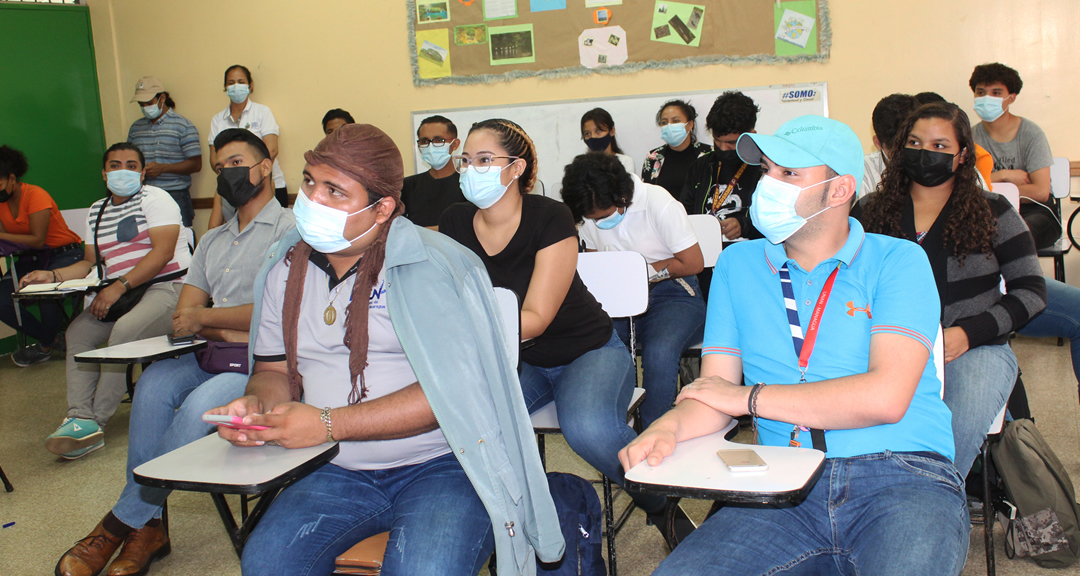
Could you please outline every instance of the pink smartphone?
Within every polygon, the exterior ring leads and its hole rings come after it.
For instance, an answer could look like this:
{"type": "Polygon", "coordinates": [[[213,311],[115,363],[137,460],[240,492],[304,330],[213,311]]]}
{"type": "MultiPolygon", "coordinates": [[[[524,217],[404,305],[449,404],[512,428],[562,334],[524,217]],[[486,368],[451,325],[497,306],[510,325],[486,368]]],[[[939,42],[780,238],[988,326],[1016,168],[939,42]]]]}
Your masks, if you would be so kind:
{"type": "Polygon", "coordinates": [[[266,426],[243,424],[243,418],[239,416],[219,415],[203,415],[202,419],[204,422],[235,429],[248,430],[265,430],[270,428],[266,426]]]}

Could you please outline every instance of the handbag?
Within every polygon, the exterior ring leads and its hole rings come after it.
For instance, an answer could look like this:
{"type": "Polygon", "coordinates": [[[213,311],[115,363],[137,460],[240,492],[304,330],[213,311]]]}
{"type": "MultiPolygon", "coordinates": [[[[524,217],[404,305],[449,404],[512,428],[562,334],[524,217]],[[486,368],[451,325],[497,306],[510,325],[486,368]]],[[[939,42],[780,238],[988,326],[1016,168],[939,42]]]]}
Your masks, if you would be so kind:
{"type": "Polygon", "coordinates": [[[219,342],[209,341],[206,347],[195,352],[195,356],[199,366],[202,370],[211,374],[234,373],[249,374],[248,353],[248,344],[244,342],[219,342]]]}
{"type": "MultiPolygon", "coordinates": [[[[109,307],[108,311],[101,321],[106,322],[116,322],[139,303],[149,287],[158,283],[174,280],[182,277],[188,272],[184,269],[146,282],[128,290],[123,294],[109,307]]],[[[98,239],[98,231],[103,214],[109,201],[106,197],[96,218],[94,229],[94,240],[96,263],[98,270],[99,278],[105,279],[104,261],[99,248],[98,239]]],[[[97,287],[96,291],[102,290],[117,281],[104,282],[97,287]]]]}

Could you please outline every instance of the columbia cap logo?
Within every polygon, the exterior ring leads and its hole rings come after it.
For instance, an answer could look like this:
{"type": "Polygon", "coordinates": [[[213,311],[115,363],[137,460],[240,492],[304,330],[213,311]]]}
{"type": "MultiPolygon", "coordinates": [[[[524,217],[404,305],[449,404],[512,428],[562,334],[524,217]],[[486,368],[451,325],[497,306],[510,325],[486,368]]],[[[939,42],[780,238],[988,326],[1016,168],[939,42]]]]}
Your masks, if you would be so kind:
{"type": "Polygon", "coordinates": [[[789,136],[793,134],[809,131],[820,131],[824,128],[820,126],[805,126],[803,127],[799,127],[788,131],[784,133],[785,136],[789,136]]]}

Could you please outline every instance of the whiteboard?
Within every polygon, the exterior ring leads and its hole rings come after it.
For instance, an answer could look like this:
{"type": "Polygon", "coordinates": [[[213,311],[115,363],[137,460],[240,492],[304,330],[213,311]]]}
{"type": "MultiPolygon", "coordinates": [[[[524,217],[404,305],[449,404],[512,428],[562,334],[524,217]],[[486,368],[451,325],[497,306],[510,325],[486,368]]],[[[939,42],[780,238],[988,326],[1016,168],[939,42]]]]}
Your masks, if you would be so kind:
{"type": "MultiPolygon", "coordinates": [[[[597,107],[606,109],[614,119],[618,144],[633,160],[638,173],[648,151],[663,144],[655,118],[661,104],[676,98],[687,99],[696,109],[698,116],[694,129],[699,140],[711,144],[711,136],[705,128],[705,119],[715,99],[726,90],[738,90],[752,98],[759,107],[756,132],[771,134],[784,123],[801,115],[812,114],[828,116],[827,82],[816,82],[744,88],[731,88],[705,91],[530,103],[496,106],[417,111],[411,112],[414,137],[423,119],[433,115],[443,115],[455,123],[463,144],[472,123],[492,118],[506,118],[522,126],[536,144],[538,157],[538,183],[533,191],[561,200],[559,191],[564,169],[575,157],[588,151],[581,137],[580,118],[587,111],[597,107]]],[[[413,146],[416,174],[429,169],[413,146]]]]}

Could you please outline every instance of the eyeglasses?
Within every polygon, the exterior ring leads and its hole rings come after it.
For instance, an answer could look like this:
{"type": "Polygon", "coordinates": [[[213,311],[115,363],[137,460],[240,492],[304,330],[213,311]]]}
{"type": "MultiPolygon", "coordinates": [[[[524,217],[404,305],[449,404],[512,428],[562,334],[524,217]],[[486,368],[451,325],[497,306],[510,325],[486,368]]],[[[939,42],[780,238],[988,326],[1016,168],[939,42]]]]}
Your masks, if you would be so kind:
{"type": "Polygon", "coordinates": [[[436,137],[432,139],[422,138],[417,140],[417,144],[419,148],[426,148],[430,145],[441,146],[445,145],[448,141],[441,137],[436,137]]]}
{"type": "Polygon", "coordinates": [[[494,160],[498,158],[503,158],[516,160],[521,157],[512,156],[479,155],[471,159],[460,155],[456,155],[451,158],[456,172],[461,174],[465,173],[469,165],[472,165],[476,172],[483,174],[488,172],[491,167],[494,166],[494,160]]]}

